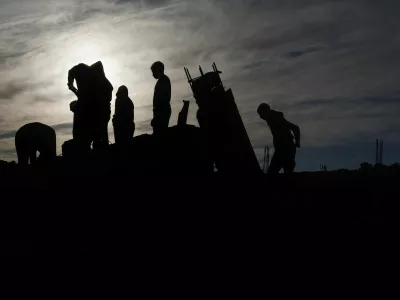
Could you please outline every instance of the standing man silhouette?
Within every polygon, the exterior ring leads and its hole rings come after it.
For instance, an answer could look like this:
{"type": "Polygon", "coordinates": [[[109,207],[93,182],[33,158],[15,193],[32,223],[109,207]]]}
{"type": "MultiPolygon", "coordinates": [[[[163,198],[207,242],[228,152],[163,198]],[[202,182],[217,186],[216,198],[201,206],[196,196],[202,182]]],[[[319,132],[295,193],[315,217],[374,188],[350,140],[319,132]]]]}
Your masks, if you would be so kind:
{"type": "Polygon", "coordinates": [[[151,122],[151,126],[153,127],[153,134],[158,134],[164,132],[168,127],[171,114],[171,108],[170,104],[171,96],[171,84],[170,80],[167,75],[164,74],[164,65],[161,61],[157,61],[151,66],[151,70],[155,79],[157,79],[157,82],[155,86],[153,100],[153,118],[151,122]]]}
{"type": "Polygon", "coordinates": [[[273,138],[273,142],[275,150],[268,170],[268,174],[278,174],[282,167],[285,174],[293,173],[296,163],[295,164],[296,147],[300,149],[300,130],[298,126],[287,121],[284,117],[283,113],[278,111],[272,110],[268,104],[262,103],[258,107],[257,111],[261,119],[265,120],[270,128],[273,138]],[[293,140],[294,137],[295,143],[293,140]]]}

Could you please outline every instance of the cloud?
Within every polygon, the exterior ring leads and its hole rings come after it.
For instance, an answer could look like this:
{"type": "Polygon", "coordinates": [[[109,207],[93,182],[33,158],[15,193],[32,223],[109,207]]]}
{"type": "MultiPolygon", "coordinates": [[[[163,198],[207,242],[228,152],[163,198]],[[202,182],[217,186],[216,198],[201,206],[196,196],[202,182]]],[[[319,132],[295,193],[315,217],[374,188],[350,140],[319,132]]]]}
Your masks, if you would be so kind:
{"type": "Polygon", "coordinates": [[[139,4],[145,7],[156,7],[165,6],[169,4],[174,1],[168,0],[118,0],[115,2],[118,6],[118,4],[139,4]]]}
{"type": "Polygon", "coordinates": [[[12,131],[8,132],[0,133],[0,140],[14,138],[16,133],[16,131],[12,131]]]}
{"type": "Polygon", "coordinates": [[[73,123],[62,123],[60,124],[53,125],[51,126],[57,133],[57,131],[61,131],[62,130],[67,129],[71,130],[73,126],[73,123]]]}
{"type": "Polygon", "coordinates": [[[15,149],[11,148],[12,149],[2,149],[1,148],[0,153],[5,154],[9,154],[7,155],[11,154],[15,154],[15,149]]]}
{"type": "Polygon", "coordinates": [[[17,83],[18,82],[12,82],[4,85],[0,85],[0,99],[11,99],[18,95],[19,94],[27,90],[27,88],[25,85],[17,83]]]}
{"type": "MultiPolygon", "coordinates": [[[[73,124],[74,123],[60,123],[62,124],[51,125],[52,128],[57,132],[64,132],[64,130],[72,130],[73,124]]],[[[4,132],[0,132],[0,140],[14,138],[17,131],[18,130],[14,130],[12,131],[4,132]]]]}
{"type": "Polygon", "coordinates": [[[297,58],[306,54],[310,54],[321,50],[323,48],[317,47],[311,47],[300,50],[289,51],[288,56],[291,58],[297,58]]]}

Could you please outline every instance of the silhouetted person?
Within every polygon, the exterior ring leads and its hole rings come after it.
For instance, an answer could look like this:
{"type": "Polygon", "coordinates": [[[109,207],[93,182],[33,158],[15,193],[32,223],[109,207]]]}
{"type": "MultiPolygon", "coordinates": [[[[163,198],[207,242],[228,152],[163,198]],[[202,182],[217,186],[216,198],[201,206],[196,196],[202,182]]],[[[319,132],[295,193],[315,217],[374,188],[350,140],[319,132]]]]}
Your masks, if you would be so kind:
{"type": "Polygon", "coordinates": [[[151,126],[153,127],[153,133],[156,134],[160,133],[164,131],[168,128],[170,116],[171,116],[171,108],[170,104],[171,96],[171,83],[169,78],[164,73],[164,63],[157,61],[151,67],[152,72],[154,77],[157,81],[154,92],[153,101],[153,118],[151,122],[151,126]]]}
{"type": "Polygon", "coordinates": [[[51,127],[41,123],[36,122],[26,124],[19,129],[16,133],[15,138],[15,142],[16,150],[18,158],[18,164],[24,165],[28,165],[28,161],[30,164],[41,163],[45,163],[50,161],[56,157],[56,135],[55,131],[51,127]],[[40,154],[38,158],[36,156],[37,151],[40,154]]]}
{"type": "Polygon", "coordinates": [[[298,126],[287,121],[284,117],[283,113],[278,111],[272,110],[269,105],[263,103],[258,107],[257,111],[261,119],[265,120],[270,128],[273,138],[273,142],[275,150],[268,170],[268,174],[278,174],[282,167],[285,173],[292,173],[294,170],[296,163],[295,163],[296,147],[300,148],[300,130],[298,126]]]}
{"type": "Polygon", "coordinates": [[[98,61],[90,67],[92,73],[93,87],[93,103],[92,107],[93,119],[93,149],[97,149],[107,147],[109,143],[108,132],[108,123],[110,119],[111,113],[111,105],[113,86],[106,77],[102,63],[98,61]]]}
{"type": "Polygon", "coordinates": [[[117,97],[115,103],[115,113],[112,120],[114,129],[115,144],[125,144],[131,140],[133,136],[135,128],[134,119],[134,105],[132,101],[128,95],[128,90],[126,86],[121,86],[118,90],[116,95],[117,97]]]}
{"type": "Polygon", "coordinates": [[[81,63],[68,70],[68,87],[79,99],[70,103],[70,110],[74,113],[73,124],[73,139],[75,140],[84,147],[88,149],[93,139],[92,134],[92,109],[91,109],[93,100],[92,97],[92,87],[90,67],[85,64],[81,63]],[[77,89],[74,85],[74,81],[76,81],[77,89]]]}

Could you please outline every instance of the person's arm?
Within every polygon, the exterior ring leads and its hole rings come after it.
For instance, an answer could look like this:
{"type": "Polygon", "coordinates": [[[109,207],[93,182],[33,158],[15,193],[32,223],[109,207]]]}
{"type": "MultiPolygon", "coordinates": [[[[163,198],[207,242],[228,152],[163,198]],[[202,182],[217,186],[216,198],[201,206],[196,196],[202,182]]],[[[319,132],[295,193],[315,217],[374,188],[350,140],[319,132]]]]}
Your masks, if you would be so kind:
{"type": "Polygon", "coordinates": [[[170,81],[168,77],[164,77],[166,78],[161,79],[160,83],[158,88],[159,88],[157,95],[158,97],[158,101],[162,106],[170,104],[171,96],[171,85],[170,81]]]}
{"type": "Polygon", "coordinates": [[[68,75],[68,82],[67,84],[70,90],[77,96],[78,96],[78,90],[74,87],[74,83],[75,77],[76,67],[73,67],[73,68],[69,70],[68,75]]]}
{"type": "Polygon", "coordinates": [[[163,78],[158,81],[156,85],[155,90],[153,101],[153,111],[155,114],[164,113],[165,109],[170,105],[171,95],[171,88],[170,81],[167,79],[163,78]]]}
{"type": "Polygon", "coordinates": [[[168,103],[170,104],[171,98],[171,83],[169,79],[166,85],[165,97],[168,103]]]}
{"type": "Polygon", "coordinates": [[[293,132],[295,140],[296,146],[296,147],[300,148],[300,139],[301,135],[300,131],[299,126],[296,125],[292,123],[287,121],[287,125],[288,124],[291,131],[293,132]]]}

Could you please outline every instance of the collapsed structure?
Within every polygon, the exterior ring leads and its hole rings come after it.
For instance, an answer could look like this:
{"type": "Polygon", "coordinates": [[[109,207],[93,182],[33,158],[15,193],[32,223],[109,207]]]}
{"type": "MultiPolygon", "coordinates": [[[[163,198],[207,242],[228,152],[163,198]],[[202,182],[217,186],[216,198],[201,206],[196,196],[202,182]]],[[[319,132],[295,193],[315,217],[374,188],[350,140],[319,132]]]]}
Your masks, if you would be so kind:
{"type": "Polygon", "coordinates": [[[201,77],[192,78],[187,68],[184,69],[198,106],[197,119],[200,126],[205,135],[210,146],[211,155],[216,167],[221,173],[230,174],[257,174],[261,173],[260,167],[239,112],[231,89],[225,90],[222,82],[220,76],[222,72],[218,70],[216,64],[212,63],[213,71],[204,73],[200,65],[199,69],[201,77]]]}

